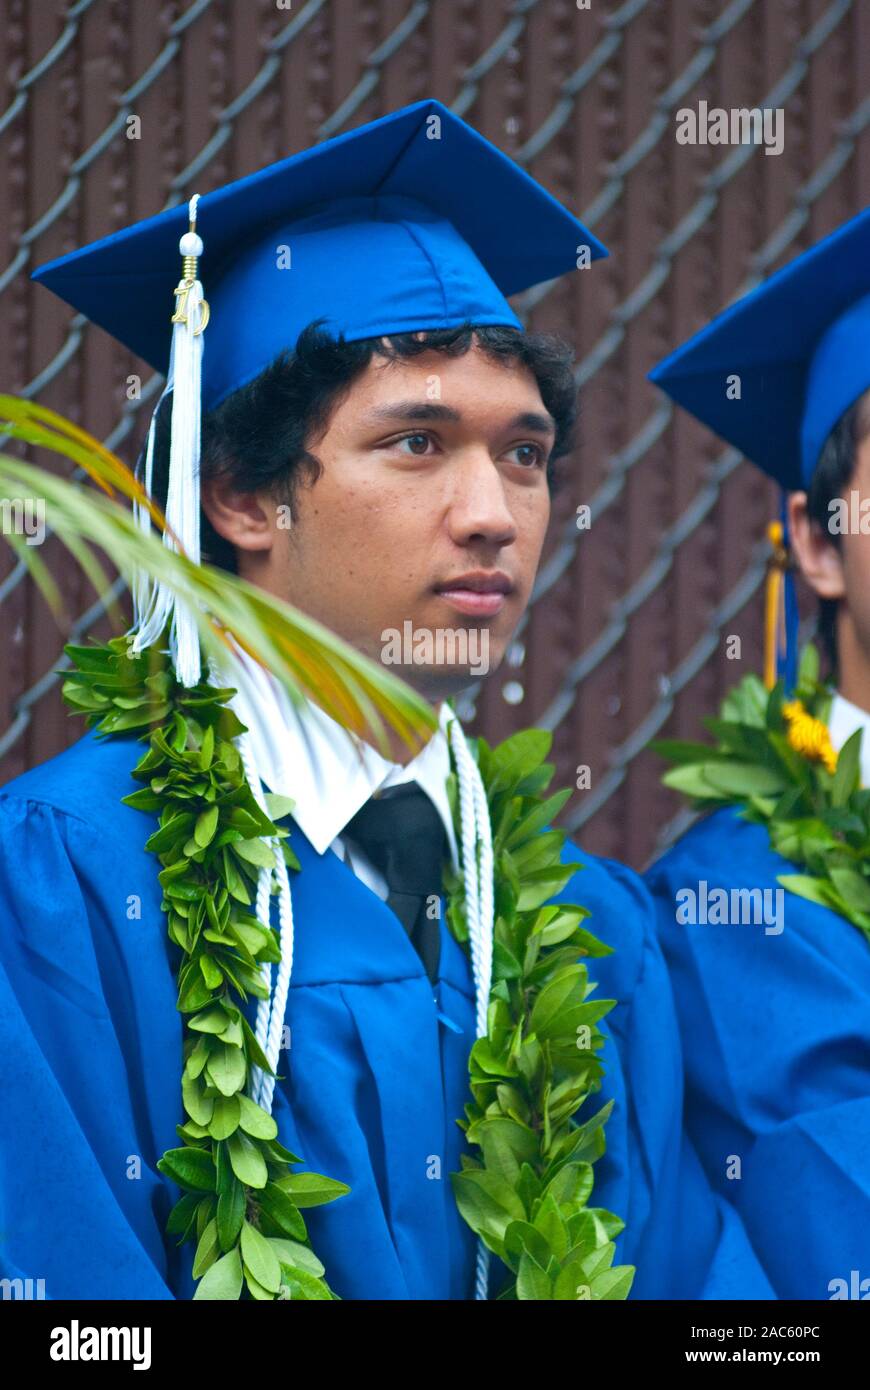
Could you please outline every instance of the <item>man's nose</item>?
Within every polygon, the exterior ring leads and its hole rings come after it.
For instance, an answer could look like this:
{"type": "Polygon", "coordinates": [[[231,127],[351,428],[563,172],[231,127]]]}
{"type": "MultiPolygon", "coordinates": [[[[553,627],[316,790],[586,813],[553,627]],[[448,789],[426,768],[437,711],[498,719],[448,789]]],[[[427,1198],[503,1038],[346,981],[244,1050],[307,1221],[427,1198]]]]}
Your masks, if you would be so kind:
{"type": "Polygon", "coordinates": [[[459,544],[479,537],[494,543],[507,544],[516,538],[517,530],[516,521],[508,502],[504,480],[500,471],[487,450],[481,446],[464,452],[456,468],[449,512],[449,524],[452,538],[459,544]]]}

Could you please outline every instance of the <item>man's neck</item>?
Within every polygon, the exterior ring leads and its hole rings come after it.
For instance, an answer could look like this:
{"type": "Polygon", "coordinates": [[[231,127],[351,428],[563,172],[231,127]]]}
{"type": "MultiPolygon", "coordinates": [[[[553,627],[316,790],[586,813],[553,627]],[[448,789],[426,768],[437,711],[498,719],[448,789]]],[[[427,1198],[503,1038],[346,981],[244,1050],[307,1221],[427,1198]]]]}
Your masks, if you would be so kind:
{"type": "Polygon", "coordinates": [[[837,623],[838,691],[842,697],[865,712],[870,711],[870,660],[858,640],[854,625],[847,611],[837,623]]]}

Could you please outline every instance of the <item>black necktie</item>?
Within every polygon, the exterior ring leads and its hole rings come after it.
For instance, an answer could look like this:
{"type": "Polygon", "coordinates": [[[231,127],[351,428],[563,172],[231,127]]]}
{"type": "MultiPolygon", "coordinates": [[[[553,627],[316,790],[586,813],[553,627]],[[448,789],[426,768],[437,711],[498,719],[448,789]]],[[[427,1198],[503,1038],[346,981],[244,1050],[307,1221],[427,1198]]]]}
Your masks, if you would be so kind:
{"type": "Polygon", "coordinates": [[[444,860],[450,850],[443,822],[431,800],[416,782],[386,788],[372,796],[346,825],[344,835],[359,844],[385,879],[389,890],[387,902],[399,918],[423,963],[430,981],[436,980],[440,953],[439,917],[427,912],[427,898],[440,898],[444,860]]]}

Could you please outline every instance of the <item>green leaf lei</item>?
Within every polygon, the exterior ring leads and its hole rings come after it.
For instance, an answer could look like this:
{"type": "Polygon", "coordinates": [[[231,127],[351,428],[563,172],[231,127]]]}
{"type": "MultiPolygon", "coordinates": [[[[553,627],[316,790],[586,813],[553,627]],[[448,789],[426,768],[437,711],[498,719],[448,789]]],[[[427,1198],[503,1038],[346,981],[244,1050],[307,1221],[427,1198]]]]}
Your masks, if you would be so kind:
{"type": "MultiPolygon", "coordinates": [[[[232,739],[245,729],[227,703],[234,692],[202,683],[190,690],[178,685],[165,657],[155,648],[131,658],[125,638],[114,638],[106,646],[66,647],[73,668],[62,689],[67,703],[102,735],[139,735],[149,746],[132,774],[146,785],[123,802],[160,818],[145,847],[158,857],[169,936],[180,952],[177,1007],[186,1018],[181,1098],[187,1119],[176,1128],[182,1145],[163,1154],[156,1166],[184,1192],[168,1219],[166,1232],[196,1243],[193,1267],[197,1299],[336,1299],[309,1240],[301,1209],[334,1200],[350,1190],[345,1183],[296,1169],[304,1161],[278,1143],[275,1120],[245,1094],[251,1065],[271,1071],[238,1002],[266,995],[260,966],[280,959],[277,931],[260,926],[253,911],[259,867],[273,862],[261,836],[277,836],[290,871],[301,869],[279,822],[293,805],[286,798],[266,797],[271,821],[258,809],[232,739]]],[[[579,1126],[572,1117],[601,1084],[603,1036],[596,1025],[616,1001],[587,999],[593,987],[581,957],[611,953],[579,923],[589,914],[581,906],[544,903],[564,888],[579,865],[559,863],[566,832],[545,828],[567,799],[567,790],[542,799],[555,769],[544,761],[552,735],[534,730],[517,734],[495,747],[470,739],[487,792],[494,836],[496,921],[488,1035],[474,1042],[469,1059],[471,1099],[458,1123],[481,1157],[462,1155],[462,1171],[450,1175],[460,1214],[505,1266],[500,1299],[626,1299],[635,1269],[611,1264],[622,1220],[588,1204],[593,1184],[592,1164],[604,1151],[609,1103],[579,1126]]],[[[463,878],[448,868],[444,884],[449,928],[467,951],[463,878]]],[[[447,782],[454,817],[459,828],[457,779],[453,770],[447,782]]]]}
{"type": "Polygon", "coordinates": [[[836,756],[827,729],[833,690],[819,679],[819,652],[810,644],[802,655],[796,689],[787,697],[780,681],[769,693],[756,675],[745,677],[723,700],[718,718],[703,721],[717,740],[713,745],[662,739],[652,746],[675,765],[663,778],[665,784],[686,794],[697,808],[705,811],[728,804],[741,807],[744,818],[767,827],[771,847],[784,858],[805,869],[804,873],[778,875],[777,881],[789,891],[840,914],[870,938],[870,790],[860,787],[861,729],[855,732],[836,756]]]}

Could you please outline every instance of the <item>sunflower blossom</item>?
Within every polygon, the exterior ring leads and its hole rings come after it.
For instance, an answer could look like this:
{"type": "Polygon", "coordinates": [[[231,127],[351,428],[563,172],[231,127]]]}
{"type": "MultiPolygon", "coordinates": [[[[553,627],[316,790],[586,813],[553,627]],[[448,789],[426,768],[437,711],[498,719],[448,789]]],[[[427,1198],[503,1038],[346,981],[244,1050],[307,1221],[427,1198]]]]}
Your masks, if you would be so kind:
{"type": "Polygon", "coordinates": [[[837,755],[831,743],[828,729],[825,724],[808,713],[800,699],[783,703],[782,711],[788,725],[787,740],[789,744],[797,753],[811,761],[821,762],[829,773],[834,774],[837,764],[837,755]]]}

